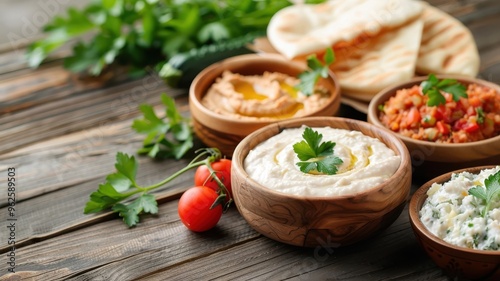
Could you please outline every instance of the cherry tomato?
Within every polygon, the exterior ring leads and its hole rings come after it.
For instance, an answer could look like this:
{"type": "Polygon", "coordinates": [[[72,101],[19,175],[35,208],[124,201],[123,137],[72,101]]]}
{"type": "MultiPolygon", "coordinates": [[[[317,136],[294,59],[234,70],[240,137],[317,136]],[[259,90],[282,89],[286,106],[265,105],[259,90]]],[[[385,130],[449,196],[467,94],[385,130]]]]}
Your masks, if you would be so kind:
{"type": "MultiPolygon", "coordinates": [[[[232,196],[231,183],[231,160],[225,159],[220,159],[220,160],[211,164],[212,168],[216,173],[217,176],[228,190],[230,196],[232,196]]],[[[207,166],[203,165],[198,167],[195,173],[194,178],[194,184],[197,186],[207,186],[217,191],[219,188],[216,181],[211,177],[210,172],[207,166]]]]}
{"type": "Polygon", "coordinates": [[[217,198],[218,196],[217,192],[211,188],[204,186],[195,186],[184,192],[179,201],[178,206],[178,213],[181,220],[186,227],[192,231],[199,232],[207,231],[215,226],[221,218],[223,210],[220,204],[211,209],[210,208],[217,198]]]}

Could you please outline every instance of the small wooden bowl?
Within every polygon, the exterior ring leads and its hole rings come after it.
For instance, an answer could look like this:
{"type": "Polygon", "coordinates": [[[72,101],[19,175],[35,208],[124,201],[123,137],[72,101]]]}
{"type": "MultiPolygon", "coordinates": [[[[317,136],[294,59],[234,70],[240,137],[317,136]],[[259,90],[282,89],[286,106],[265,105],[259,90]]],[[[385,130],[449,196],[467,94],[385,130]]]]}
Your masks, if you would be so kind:
{"type": "MultiPolygon", "coordinates": [[[[462,163],[461,168],[468,167],[463,165],[487,165],[492,163],[494,157],[497,160],[500,155],[500,136],[495,137],[479,141],[464,143],[456,143],[450,144],[419,140],[414,139],[395,133],[406,145],[415,163],[420,163],[421,165],[426,161],[445,163],[462,163]]],[[[415,85],[418,85],[428,77],[424,76],[415,78],[410,81],[387,88],[378,93],[371,101],[369,105],[367,114],[368,122],[380,127],[386,127],[379,121],[379,105],[383,104],[399,90],[405,88],[410,88],[415,85]]],[[[486,86],[495,89],[500,95],[500,86],[480,79],[461,76],[441,75],[437,75],[439,79],[449,78],[454,79],[466,85],[474,83],[486,86]]]]}
{"type": "Polygon", "coordinates": [[[310,117],[277,122],[260,129],[249,135],[237,146],[233,156],[231,181],[235,203],[240,213],[251,226],[259,232],[272,239],[289,244],[308,247],[322,246],[326,243],[330,245],[343,246],[354,243],[374,235],[392,224],[402,211],[409,195],[411,183],[411,166],[408,152],[404,144],[396,137],[386,129],[382,129],[362,121],[337,117],[310,117]],[[401,157],[401,163],[394,175],[381,184],[363,192],[353,195],[330,197],[321,197],[299,196],[281,193],[260,184],[249,177],[244,168],[244,161],[249,151],[263,141],[279,133],[285,128],[296,128],[304,125],[315,127],[328,127],[359,131],[364,134],[379,139],[401,157]]]}
{"type": "Polygon", "coordinates": [[[500,280],[500,251],[491,251],[470,249],[453,245],[446,242],[431,233],[423,224],[420,219],[419,212],[423,204],[427,197],[427,192],[433,183],[443,183],[449,180],[452,174],[467,171],[473,173],[478,173],[482,170],[496,166],[480,166],[478,167],[466,168],[446,173],[435,178],[422,185],[412,196],[409,205],[409,212],[410,222],[415,235],[419,243],[430,258],[454,280],[458,280],[467,279],[465,280],[475,279],[500,280]]]}
{"type": "MultiPolygon", "coordinates": [[[[218,147],[225,156],[231,157],[235,148],[240,141],[250,133],[276,121],[263,121],[253,120],[233,119],[223,115],[212,112],[201,104],[201,100],[215,80],[226,70],[245,75],[258,75],[262,74],[266,71],[283,73],[292,76],[296,76],[307,68],[305,64],[285,60],[282,56],[270,54],[250,54],[237,56],[221,61],[210,66],[199,73],[193,81],[189,90],[189,106],[192,118],[195,133],[208,147],[218,147]]],[[[321,78],[318,83],[327,88],[331,94],[327,103],[320,109],[305,116],[331,116],[337,113],[340,106],[340,87],[334,74],[330,72],[328,79],[321,78]]]]}

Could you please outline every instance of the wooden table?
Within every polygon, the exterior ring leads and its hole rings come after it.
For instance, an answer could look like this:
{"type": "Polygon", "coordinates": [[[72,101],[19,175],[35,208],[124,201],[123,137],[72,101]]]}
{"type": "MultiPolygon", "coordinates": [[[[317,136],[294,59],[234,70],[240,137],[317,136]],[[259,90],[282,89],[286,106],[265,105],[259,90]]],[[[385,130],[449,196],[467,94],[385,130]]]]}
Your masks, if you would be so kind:
{"type": "MultiPolygon", "coordinates": [[[[0,55],[0,176],[1,180],[0,207],[1,229],[0,240],[1,280],[126,280],[137,279],[160,280],[363,280],[447,280],[443,274],[419,247],[410,228],[406,209],[395,223],[382,233],[366,241],[344,248],[321,247],[310,249],[290,246],[273,241],[254,231],[239,214],[234,206],[223,217],[216,228],[206,233],[194,233],[187,230],[178,219],[177,202],[182,192],[192,185],[193,171],[188,172],[156,193],[160,201],[159,214],[155,216],[145,216],[137,227],[130,229],[114,214],[83,215],[83,208],[89,196],[113,169],[115,154],[120,151],[132,154],[141,146],[142,136],[131,131],[132,120],[139,116],[138,105],[144,103],[160,105],[159,93],[166,92],[175,99],[183,113],[188,114],[186,90],[169,90],[153,72],[139,80],[130,79],[122,73],[106,74],[98,78],[81,79],[63,69],[60,57],[66,55],[66,50],[36,70],[26,68],[22,50],[5,49],[0,55]],[[9,174],[16,179],[15,210],[9,210],[7,204],[14,197],[7,194],[7,180],[9,174]],[[16,274],[7,274],[11,265],[16,274]],[[11,241],[15,241],[15,251],[11,247],[11,241]]],[[[480,77],[500,84],[500,0],[431,0],[430,2],[460,19],[470,28],[475,37],[482,59],[480,77]]],[[[154,161],[146,157],[139,157],[138,181],[145,184],[159,181],[188,163],[191,159],[154,161]]],[[[367,116],[343,105],[341,115],[364,120],[367,116]]],[[[413,190],[419,185],[419,180],[415,178],[413,190]]]]}

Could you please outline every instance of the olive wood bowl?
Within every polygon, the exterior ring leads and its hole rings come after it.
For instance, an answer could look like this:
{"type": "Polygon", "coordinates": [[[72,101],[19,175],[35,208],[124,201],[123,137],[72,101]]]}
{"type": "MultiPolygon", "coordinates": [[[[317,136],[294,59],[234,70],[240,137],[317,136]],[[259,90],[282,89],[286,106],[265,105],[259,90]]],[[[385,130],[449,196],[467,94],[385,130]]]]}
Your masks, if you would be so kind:
{"type": "Polygon", "coordinates": [[[447,181],[451,178],[452,173],[459,173],[465,171],[478,174],[481,170],[496,167],[494,166],[479,166],[477,167],[466,168],[449,172],[432,179],[422,185],[412,196],[409,205],[409,213],[410,223],[414,233],[419,243],[430,258],[454,280],[465,280],[475,279],[500,280],[500,251],[495,251],[470,249],[453,245],[432,234],[424,225],[420,219],[419,212],[424,203],[427,198],[427,192],[433,183],[443,183],[447,181]]]}
{"type": "Polygon", "coordinates": [[[412,175],[409,155],[405,146],[400,140],[387,130],[362,121],[337,117],[308,117],[277,122],[260,129],[247,136],[236,148],[233,156],[231,177],[232,183],[232,190],[236,206],[243,217],[255,230],[272,239],[288,244],[309,247],[325,245],[345,246],[372,236],[389,226],[401,213],[409,196],[412,175]],[[359,131],[364,134],[379,139],[401,157],[401,163],[394,175],[381,184],[365,191],[352,195],[329,197],[317,197],[292,195],[279,192],[258,183],[247,175],[244,166],[244,160],[249,152],[261,142],[279,133],[286,128],[295,128],[304,125],[315,127],[328,127],[359,131]]]}
{"type": "MultiPolygon", "coordinates": [[[[424,166],[426,161],[441,163],[460,163],[455,169],[474,166],[494,164],[500,157],[500,135],[495,137],[479,141],[464,143],[438,143],[430,141],[418,140],[410,138],[394,132],[405,144],[408,148],[411,156],[415,165],[413,166],[424,166]]],[[[378,93],[371,101],[368,108],[367,118],[368,122],[380,127],[385,127],[380,121],[378,117],[380,113],[379,106],[383,104],[400,89],[407,88],[417,85],[428,78],[425,75],[420,77],[416,77],[409,81],[396,85],[387,88],[378,93]]],[[[448,78],[454,79],[467,86],[468,85],[474,83],[486,86],[495,89],[500,96],[500,86],[480,79],[468,77],[452,75],[436,75],[440,79],[448,78]]]]}
{"type": "MultiPolygon", "coordinates": [[[[245,75],[258,75],[262,74],[266,71],[273,72],[280,72],[292,76],[296,76],[308,68],[304,63],[302,63],[285,60],[281,55],[267,54],[248,54],[233,57],[223,60],[208,67],[199,73],[193,81],[189,90],[189,107],[192,117],[194,131],[201,141],[208,146],[219,148],[227,157],[231,157],[235,148],[240,141],[250,133],[276,121],[259,120],[234,119],[211,111],[201,104],[201,100],[215,80],[226,70],[245,75]]],[[[311,112],[304,116],[331,116],[336,114],[340,106],[340,87],[334,74],[331,71],[328,78],[322,78],[317,82],[328,89],[331,94],[327,103],[317,111],[311,112]]]]}

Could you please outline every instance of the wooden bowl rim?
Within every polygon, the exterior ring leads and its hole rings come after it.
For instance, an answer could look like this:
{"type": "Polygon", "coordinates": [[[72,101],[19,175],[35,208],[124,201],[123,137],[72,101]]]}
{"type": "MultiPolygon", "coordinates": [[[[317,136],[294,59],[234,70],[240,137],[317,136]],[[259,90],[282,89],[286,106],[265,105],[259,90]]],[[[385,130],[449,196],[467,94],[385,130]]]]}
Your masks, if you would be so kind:
{"type": "MultiPolygon", "coordinates": [[[[318,117],[306,117],[280,121],[271,124],[257,130],[249,135],[238,144],[233,154],[233,166],[243,177],[245,181],[250,182],[252,186],[256,186],[265,193],[274,196],[289,198],[293,200],[323,201],[328,200],[341,200],[351,198],[363,197],[372,192],[382,189],[389,183],[405,175],[409,166],[411,166],[411,159],[408,151],[404,143],[387,129],[375,126],[364,121],[341,117],[318,117]],[[361,192],[346,195],[332,196],[307,196],[290,194],[277,191],[262,185],[250,177],[245,170],[243,166],[244,160],[247,155],[242,155],[241,151],[246,144],[247,140],[252,138],[269,130],[277,131],[278,134],[285,129],[290,128],[297,128],[303,125],[307,125],[311,121],[315,120],[326,121],[330,123],[338,121],[348,123],[353,123],[371,130],[386,136],[394,145],[398,150],[394,152],[401,157],[400,165],[393,175],[380,184],[361,192]]],[[[336,127],[324,124],[324,126],[336,127]]]]}
{"type": "Polygon", "coordinates": [[[498,165],[485,165],[483,166],[478,166],[460,169],[448,172],[432,179],[420,186],[410,199],[408,212],[409,212],[410,221],[413,226],[414,231],[422,234],[432,242],[450,250],[453,254],[451,255],[458,255],[462,256],[466,254],[470,254],[476,256],[480,255],[484,257],[500,257],[500,251],[471,249],[451,244],[431,233],[423,224],[420,219],[419,212],[427,196],[427,192],[433,183],[443,183],[449,180],[452,174],[467,171],[476,174],[482,170],[496,167],[498,165]]]}
{"type": "MultiPolygon", "coordinates": [[[[215,77],[219,77],[222,72],[235,63],[247,62],[247,64],[251,64],[255,62],[261,62],[277,63],[299,71],[306,69],[306,64],[301,62],[288,60],[282,56],[275,54],[256,53],[252,54],[247,54],[231,57],[215,63],[202,70],[194,79],[189,88],[189,97],[190,103],[204,115],[222,121],[227,122],[229,118],[230,122],[236,125],[266,125],[282,120],[258,120],[236,119],[231,119],[227,116],[215,113],[201,104],[201,99],[206,93],[207,88],[204,93],[198,94],[196,91],[200,81],[206,76],[216,72],[219,74],[215,77]]],[[[341,88],[337,77],[330,69],[328,72],[328,78],[320,78],[325,80],[329,80],[333,83],[335,90],[330,96],[329,100],[320,108],[315,111],[310,113],[305,116],[290,118],[293,119],[307,117],[319,112],[326,110],[329,107],[336,104],[340,107],[341,88]]],[[[289,75],[289,73],[284,73],[289,75]]]]}
{"type": "MultiPolygon", "coordinates": [[[[369,122],[374,124],[374,125],[386,128],[380,121],[378,117],[379,110],[378,106],[393,96],[398,89],[408,88],[421,82],[427,79],[427,76],[419,76],[411,79],[412,80],[395,85],[387,87],[375,95],[368,105],[367,117],[369,122]]],[[[395,134],[405,142],[412,143],[419,146],[453,149],[465,149],[478,146],[485,146],[489,144],[500,142],[500,135],[490,138],[482,140],[464,143],[439,143],[428,141],[413,139],[395,132],[391,131],[394,135],[395,134]]],[[[472,78],[467,76],[457,75],[436,75],[437,78],[442,79],[454,79],[470,84],[475,83],[495,89],[499,95],[500,93],[500,86],[491,82],[477,78],[472,78]]]]}

